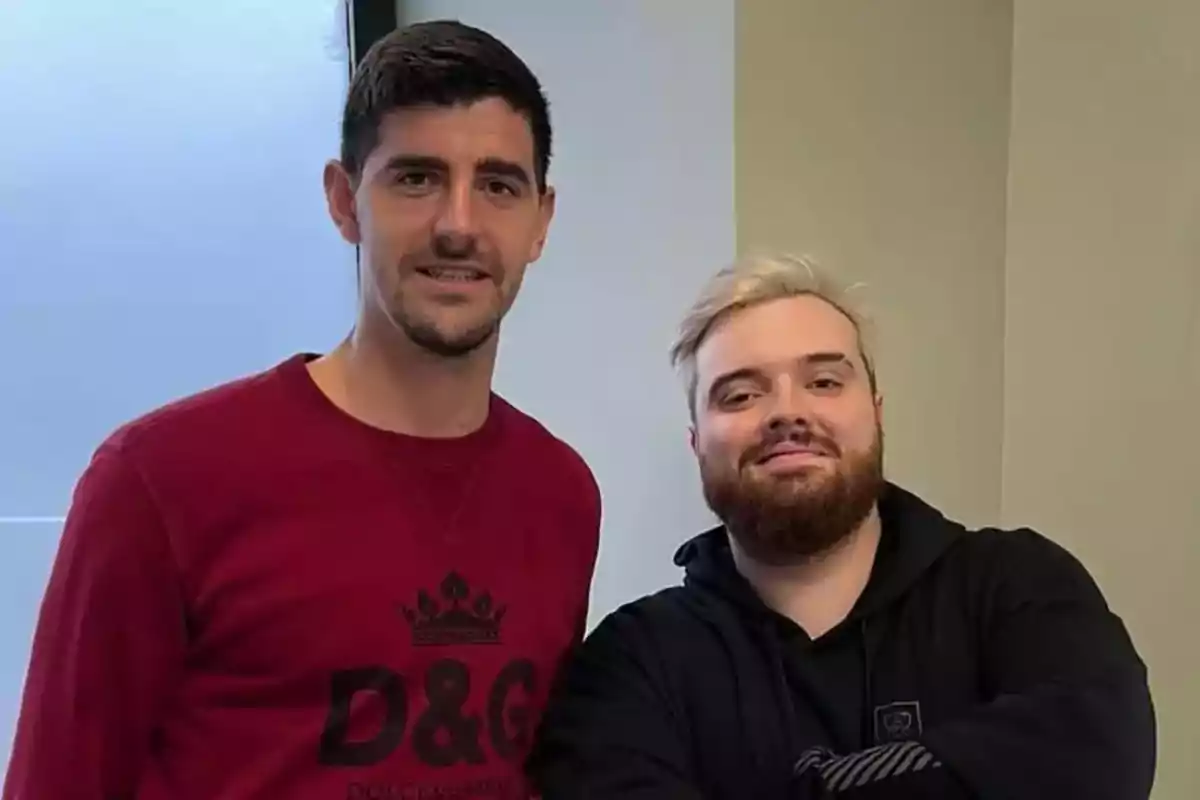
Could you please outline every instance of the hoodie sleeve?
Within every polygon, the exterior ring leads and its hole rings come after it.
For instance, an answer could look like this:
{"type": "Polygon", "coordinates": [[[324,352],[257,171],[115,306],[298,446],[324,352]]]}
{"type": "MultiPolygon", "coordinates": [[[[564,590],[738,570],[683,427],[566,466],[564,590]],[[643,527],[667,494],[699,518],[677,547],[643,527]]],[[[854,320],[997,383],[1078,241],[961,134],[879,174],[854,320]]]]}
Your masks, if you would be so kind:
{"type": "Polygon", "coordinates": [[[1109,609],[1095,582],[1078,560],[1061,547],[1029,530],[995,534],[998,538],[987,558],[993,571],[981,616],[982,680],[991,701],[953,721],[930,730],[921,742],[983,800],[1056,800],[1070,796],[1092,800],[1144,800],[1149,796],[1156,763],[1155,719],[1145,669],[1122,622],[1109,609]]]}
{"type": "Polygon", "coordinates": [[[790,800],[944,800],[974,800],[979,797],[920,742],[910,741],[877,746],[840,757],[820,746],[807,751],[796,764],[790,800]]]}
{"type": "Polygon", "coordinates": [[[543,720],[526,769],[533,787],[541,800],[703,800],[701,793],[689,782],[689,760],[680,722],[663,694],[652,648],[634,610],[627,607],[608,616],[582,644],[561,676],[543,720]]]}
{"type": "Polygon", "coordinates": [[[920,741],[900,742],[840,756],[817,748],[804,754],[796,765],[796,797],[848,800],[1057,800],[1068,797],[1092,800],[1144,800],[1150,795],[1156,756],[1154,717],[1145,670],[1121,621],[1111,613],[1091,576],[1070,553],[1031,531],[973,534],[1004,537],[980,550],[992,573],[983,583],[986,596],[981,616],[982,679],[991,701],[958,718],[928,731],[920,741]]]}

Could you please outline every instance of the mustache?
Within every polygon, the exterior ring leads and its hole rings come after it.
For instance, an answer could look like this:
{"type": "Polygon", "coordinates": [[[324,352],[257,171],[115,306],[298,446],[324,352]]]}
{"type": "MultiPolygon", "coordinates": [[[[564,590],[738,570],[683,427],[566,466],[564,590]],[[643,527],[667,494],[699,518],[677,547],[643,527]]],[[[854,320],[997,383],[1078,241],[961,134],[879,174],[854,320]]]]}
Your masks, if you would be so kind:
{"type": "Polygon", "coordinates": [[[437,261],[455,261],[474,260],[479,258],[480,250],[478,237],[470,234],[456,233],[442,233],[434,235],[430,243],[430,256],[437,261]]]}
{"type": "Polygon", "coordinates": [[[488,275],[495,281],[503,277],[504,270],[494,255],[487,252],[480,245],[478,238],[472,235],[454,234],[439,234],[432,238],[427,248],[405,254],[400,258],[400,266],[413,270],[430,269],[441,267],[475,269],[488,275]]]}
{"type": "Polygon", "coordinates": [[[755,463],[762,459],[774,448],[782,444],[791,444],[799,447],[815,449],[836,458],[841,456],[841,449],[833,439],[819,434],[809,429],[796,427],[769,432],[760,441],[746,450],[741,459],[740,467],[755,463]]]}

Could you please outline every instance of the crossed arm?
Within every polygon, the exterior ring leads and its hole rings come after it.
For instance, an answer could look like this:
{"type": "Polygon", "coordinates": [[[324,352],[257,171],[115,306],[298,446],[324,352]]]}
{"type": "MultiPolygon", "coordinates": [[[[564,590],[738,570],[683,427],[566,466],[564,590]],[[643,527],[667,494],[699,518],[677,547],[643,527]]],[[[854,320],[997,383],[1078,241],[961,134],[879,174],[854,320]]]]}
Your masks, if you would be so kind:
{"type": "MultiPolygon", "coordinates": [[[[841,755],[818,749],[796,754],[795,777],[784,800],[835,798],[846,800],[1028,800],[1146,800],[1152,785],[1156,754],[1153,711],[1144,668],[1120,620],[1111,613],[1087,571],[1065,551],[1032,534],[1012,546],[1031,549],[1008,569],[1001,563],[982,639],[990,701],[927,731],[921,739],[841,755]]],[[[589,638],[567,672],[558,699],[549,710],[529,769],[545,800],[704,800],[684,732],[665,699],[647,636],[635,620],[610,618],[589,638]]]]}

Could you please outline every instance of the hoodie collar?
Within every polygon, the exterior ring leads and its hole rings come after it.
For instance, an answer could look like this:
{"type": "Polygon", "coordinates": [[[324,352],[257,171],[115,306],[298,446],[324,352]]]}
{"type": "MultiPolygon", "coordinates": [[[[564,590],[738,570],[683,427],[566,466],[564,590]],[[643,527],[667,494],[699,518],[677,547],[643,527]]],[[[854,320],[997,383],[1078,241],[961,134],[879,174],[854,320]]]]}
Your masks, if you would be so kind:
{"type": "MultiPolygon", "coordinates": [[[[870,615],[885,607],[906,592],[941,556],[964,530],[962,526],[949,520],[941,513],[915,495],[889,482],[880,498],[881,539],[869,581],[846,622],[870,615]]],[[[685,586],[713,591],[746,610],[758,615],[771,613],[748,582],[736,569],[725,527],[721,525],[703,532],[680,547],[674,557],[675,564],[685,569],[685,586]]]]}

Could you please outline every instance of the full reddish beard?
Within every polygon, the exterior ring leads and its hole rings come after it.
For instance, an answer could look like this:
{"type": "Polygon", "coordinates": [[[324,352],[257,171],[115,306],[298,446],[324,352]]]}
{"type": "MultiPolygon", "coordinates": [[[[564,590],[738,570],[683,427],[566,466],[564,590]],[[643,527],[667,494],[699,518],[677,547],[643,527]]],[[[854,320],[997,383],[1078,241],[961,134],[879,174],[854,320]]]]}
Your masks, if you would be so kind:
{"type": "Polygon", "coordinates": [[[746,555],[759,563],[776,566],[801,563],[830,550],[855,532],[872,511],[884,487],[882,433],[878,431],[870,449],[862,453],[842,454],[833,472],[815,468],[782,475],[755,474],[749,465],[734,469],[701,458],[700,467],[704,495],[708,504],[746,555]]]}

